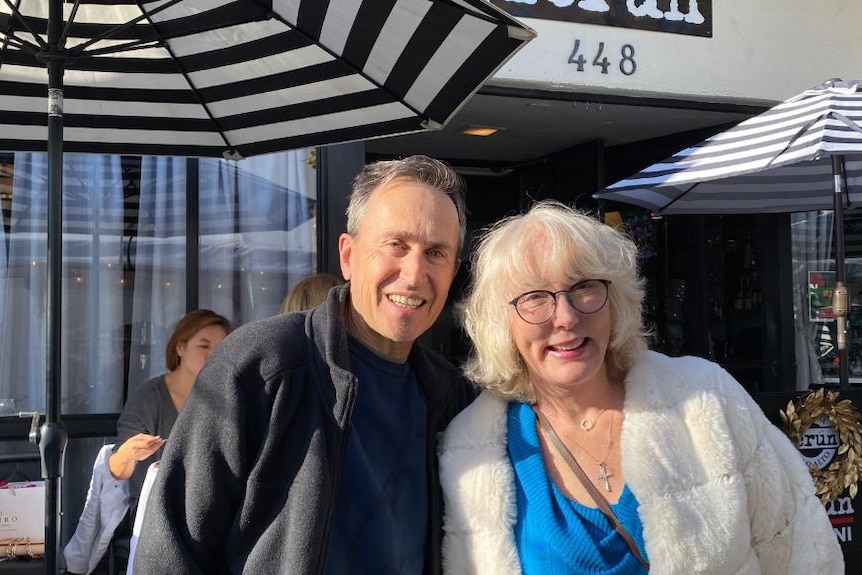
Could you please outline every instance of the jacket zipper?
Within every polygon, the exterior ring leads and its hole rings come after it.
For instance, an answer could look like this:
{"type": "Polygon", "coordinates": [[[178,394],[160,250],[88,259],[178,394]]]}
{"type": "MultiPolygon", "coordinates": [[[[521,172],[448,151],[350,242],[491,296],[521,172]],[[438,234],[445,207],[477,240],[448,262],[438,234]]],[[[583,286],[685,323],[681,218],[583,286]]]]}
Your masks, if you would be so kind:
{"type": "MultiPolygon", "coordinates": [[[[339,444],[336,452],[338,457],[335,462],[332,489],[332,495],[329,502],[326,519],[326,523],[318,556],[316,574],[323,575],[324,571],[326,555],[328,552],[329,541],[338,494],[338,489],[342,472],[342,463],[346,447],[346,437],[348,430],[346,425],[344,430],[339,429],[339,444]]],[[[351,421],[355,398],[356,385],[351,385],[345,399],[347,406],[347,422],[351,421]]]]}

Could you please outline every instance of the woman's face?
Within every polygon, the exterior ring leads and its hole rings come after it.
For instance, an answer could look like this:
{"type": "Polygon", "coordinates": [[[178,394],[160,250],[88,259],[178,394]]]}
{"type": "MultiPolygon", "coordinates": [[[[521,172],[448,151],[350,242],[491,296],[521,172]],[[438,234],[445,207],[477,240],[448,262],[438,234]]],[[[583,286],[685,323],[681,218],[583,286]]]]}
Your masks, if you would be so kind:
{"type": "MultiPolygon", "coordinates": [[[[605,382],[607,378],[605,358],[611,334],[611,315],[609,302],[592,314],[578,312],[563,295],[557,295],[556,309],[553,316],[547,321],[538,325],[529,324],[518,315],[513,306],[509,306],[509,320],[514,343],[526,366],[530,379],[538,394],[563,392],[595,382],[605,382]]],[[[548,282],[538,288],[554,292],[570,288],[572,284],[560,282],[548,282]]]]}
{"type": "Polygon", "coordinates": [[[196,377],[210,355],[226,336],[226,331],[221,325],[210,325],[198,331],[186,342],[180,342],[177,346],[177,352],[180,358],[179,368],[187,372],[196,377]]]}

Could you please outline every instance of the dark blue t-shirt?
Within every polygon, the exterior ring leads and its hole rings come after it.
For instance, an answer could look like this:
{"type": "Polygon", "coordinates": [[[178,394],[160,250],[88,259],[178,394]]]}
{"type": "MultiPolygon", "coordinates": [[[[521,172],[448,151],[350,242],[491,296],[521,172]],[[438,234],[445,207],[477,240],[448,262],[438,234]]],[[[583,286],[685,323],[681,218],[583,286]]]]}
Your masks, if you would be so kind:
{"type": "Polygon", "coordinates": [[[343,469],[339,484],[326,570],[328,574],[421,575],[424,568],[428,514],[428,491],[426,473],[426,405],[415,375],[408,363],[394,363],[377,356],[353,338],[348,337],[351,370],[358,378],[357,394],[345,449],[343,469]]]}

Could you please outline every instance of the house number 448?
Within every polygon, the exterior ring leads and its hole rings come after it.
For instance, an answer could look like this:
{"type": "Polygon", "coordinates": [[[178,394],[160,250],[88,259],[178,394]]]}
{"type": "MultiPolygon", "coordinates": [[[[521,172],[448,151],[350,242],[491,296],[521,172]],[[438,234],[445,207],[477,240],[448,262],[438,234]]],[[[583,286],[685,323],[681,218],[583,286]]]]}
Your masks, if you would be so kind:
{"type": "MultiPolygon", "coordinates": [[[[625,44],[620,48],[619,59],[617,63],[619,71],[624,75],[629,76],[634,74],[637,69],[637,64],[635,60],[635,50],[632,44],[625,44]]],[[[605,54],[605,43],[600,41],[591,62],[592,66],[601,68],[601,74],[607,74],[613,63],[605,54]]],[[[576,39],[571,53],[568,59],[568,63],[577,65],[578,72],[584,72],[588,59],[581,50],[581,43],[580,39],[576,39]]]]}

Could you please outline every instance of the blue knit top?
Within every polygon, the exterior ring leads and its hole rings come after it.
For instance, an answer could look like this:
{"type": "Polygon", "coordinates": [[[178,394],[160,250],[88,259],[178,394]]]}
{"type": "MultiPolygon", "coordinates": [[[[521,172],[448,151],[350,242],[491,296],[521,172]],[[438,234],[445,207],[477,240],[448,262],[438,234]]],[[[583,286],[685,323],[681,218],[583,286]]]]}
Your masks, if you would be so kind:
{"type": "MultiPolygon", "coordinates": [[[[529,404],[511,403],[508,408],[508,453],[515,471],[517,500],[517,520],[515,528],[515,539],[524,575],[645,575],[646,571],[599,508],[585,506],[563,495],[545,470],[536,424],[536,417],[529,404]]],[[[611,507],[646,559],[642,527],[638,512],[638,503],[633,493],[625,485],[619,501],[611,507]]]]}

